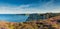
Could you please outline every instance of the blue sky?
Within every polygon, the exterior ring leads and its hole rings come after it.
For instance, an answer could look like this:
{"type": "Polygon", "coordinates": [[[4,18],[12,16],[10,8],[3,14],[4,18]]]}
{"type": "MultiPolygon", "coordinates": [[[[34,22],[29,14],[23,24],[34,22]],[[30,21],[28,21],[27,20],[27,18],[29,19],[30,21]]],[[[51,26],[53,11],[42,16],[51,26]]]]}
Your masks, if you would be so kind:
{"type": "Polygon", "coordinates": [[[55,13],[60,12],[60,0],[0,0],[0,14],[15,14],[28,13],[42,13],[51,12],[55,13]]]}

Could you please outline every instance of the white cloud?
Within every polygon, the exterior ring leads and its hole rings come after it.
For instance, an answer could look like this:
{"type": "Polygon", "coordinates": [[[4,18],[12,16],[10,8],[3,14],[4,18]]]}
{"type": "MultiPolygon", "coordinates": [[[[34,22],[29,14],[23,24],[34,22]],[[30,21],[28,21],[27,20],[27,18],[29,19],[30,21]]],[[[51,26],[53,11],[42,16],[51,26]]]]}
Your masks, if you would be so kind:
{"type": "Polygon", "coordinates": [[[43,6],[42,9],[38,8],[37,6],[36,8],[30,7],[30,5],[20,5],[20,6],[13,7],[13,6],[2,6],[0,7],[0,14],[46,13],[46,12],[53,12],[54,13],[54,12],[56,13],[56,12],[60,12],[60,8],[59,7],[55,7],[54,8],[51,6],[51,8],[50,8],[50,6],[49,7],[47,6],[48,4],[43,6]],[[52,9],[51,8],[52,8],[52,9]],[[51,9],[51,10],[50,9],[51,9]]]}
{"type": "Polygon", "coordinates": [[[1,6],[0,9],[0,14],[18,14],[29,13],[38,13],[40,12],[36,9],[38,8],[30,8],[29,9],[30,5],[21,5],[16,7],[10,6],[1,6]]]}

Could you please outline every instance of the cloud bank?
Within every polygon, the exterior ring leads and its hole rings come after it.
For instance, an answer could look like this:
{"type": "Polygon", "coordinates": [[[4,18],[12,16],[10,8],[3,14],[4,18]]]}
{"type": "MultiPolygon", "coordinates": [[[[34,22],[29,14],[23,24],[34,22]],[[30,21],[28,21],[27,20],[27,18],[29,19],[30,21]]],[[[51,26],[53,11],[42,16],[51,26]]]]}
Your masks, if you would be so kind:
{"type": "MultiPolygon", "coordinates": [[[[27,4],[21,4],[17,6],[18,5],[7,4],[9,5],[4,4],[2,5],[1,3],[0,8],[0,14],[24,14],[28,13],[26,14],[37,13],[48,13],[46,12],[58,13],[60,12],[60,3],[59,5],[60,1],[58,3],[58,0],[39,0],[38,3],[34,2],[35,3],[32,2],[31,4],[25,3],[27,4]]],[[[24,2],[23,1],[23,3],[24,3],[24,2]]]]}

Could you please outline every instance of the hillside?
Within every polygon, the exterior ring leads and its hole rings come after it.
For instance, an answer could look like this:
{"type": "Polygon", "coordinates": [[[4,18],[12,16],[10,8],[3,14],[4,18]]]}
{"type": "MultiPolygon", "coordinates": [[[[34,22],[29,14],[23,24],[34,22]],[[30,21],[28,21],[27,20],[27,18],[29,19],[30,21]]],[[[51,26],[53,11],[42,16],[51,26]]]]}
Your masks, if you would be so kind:
{"type": "Polygon", "coordinates": [[[46,19],[53,17],[60,15],[60,13],[46,13],[44,14],[29,14],[29,17],[25,20],[27,21],[38,20],[43,19],[41,20],[46,19]]]}
{"type": "Polygon", "coordinates": [[[60,29],[60,16],[54,16],[56,17],[49,18],[45,20],[34,21],[28,22],[6,22],[2,21],[2,23],[0,20],[0,29],[60,29]]]}

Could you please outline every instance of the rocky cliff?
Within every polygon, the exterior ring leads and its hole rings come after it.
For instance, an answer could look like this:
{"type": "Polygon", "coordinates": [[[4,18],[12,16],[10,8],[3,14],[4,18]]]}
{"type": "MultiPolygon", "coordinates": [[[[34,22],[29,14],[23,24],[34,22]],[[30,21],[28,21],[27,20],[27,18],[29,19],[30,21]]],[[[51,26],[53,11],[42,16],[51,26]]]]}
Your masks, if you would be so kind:
{"type": "Polygon", "coordinates": [[[47,19],[53,17],[60,15],[60,13],[47,13],[45,14],[29,14],[29,17],[25,20],[27,21],[38,20],[43,19],[47,19]]]}

